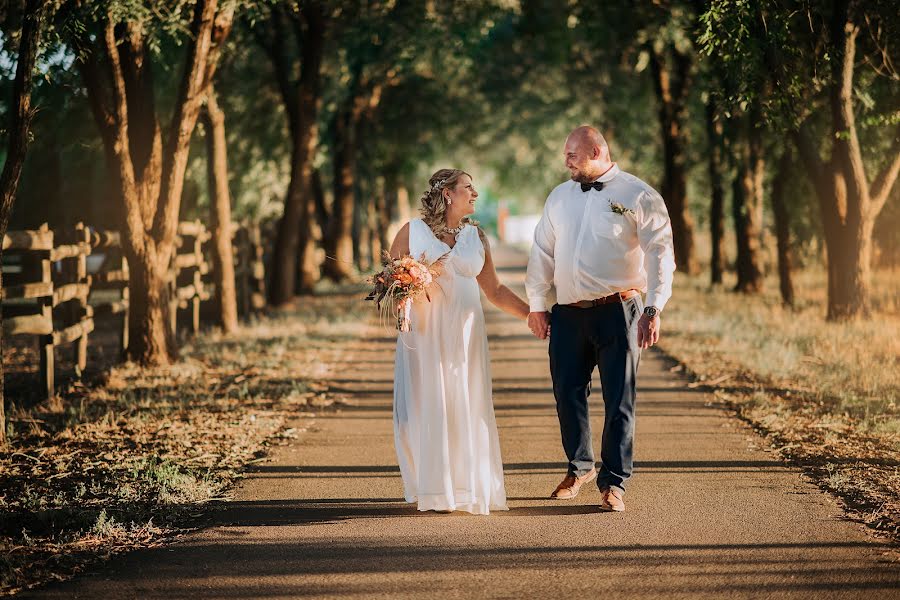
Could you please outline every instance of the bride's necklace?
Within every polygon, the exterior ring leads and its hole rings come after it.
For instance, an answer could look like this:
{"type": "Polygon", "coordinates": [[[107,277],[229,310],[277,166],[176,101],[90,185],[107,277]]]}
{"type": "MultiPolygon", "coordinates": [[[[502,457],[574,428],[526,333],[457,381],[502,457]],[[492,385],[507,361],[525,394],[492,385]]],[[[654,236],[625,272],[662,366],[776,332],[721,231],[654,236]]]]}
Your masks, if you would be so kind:
{"type": "Polygon", "coordinates": [[[445,225],[443,229],[444,232],[455,236],[459,234],[465,227],[465,223],[461,223],[458,227],[454,228],[448,227],[445,225]]]}

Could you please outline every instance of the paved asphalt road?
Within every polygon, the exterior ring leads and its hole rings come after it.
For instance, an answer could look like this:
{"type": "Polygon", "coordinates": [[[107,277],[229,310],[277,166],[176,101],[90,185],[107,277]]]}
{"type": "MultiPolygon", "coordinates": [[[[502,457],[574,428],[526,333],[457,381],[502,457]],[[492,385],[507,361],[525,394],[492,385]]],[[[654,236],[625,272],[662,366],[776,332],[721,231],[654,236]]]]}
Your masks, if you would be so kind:
{"type": "MultiPolygon", "coordinates": [[[[275,449],[273,460],[256,467],[212,526],[171,547],[131,553],[71,582],[59,584],[25,595],[34,598],[289,598],[293,597],[526,598],[900,598],[900,570],[889,547],[842,517],[837,504],[761,448],[764,442],[734,418],[708,404],[709,395],[692,389],[658,353],[646,352],[640,370],[635,474],[626,497],[627,513],[611,514],[598,512],[599,491],[592,484],[571,502],[546,499],[565,472],[549,378],[545,343],[532,339],[524,325],[487,308],[497,414],[511,511],[480,517],[458,514],[419,513],[401,501],[401,485],[394,455],[391,418],[393,342],[388,337],[372,340],[331,383],[349,402],[341,410],[319,413],[295,443],[275,449]]],[[[515,254],[498,252],[504,280],[521,283],[521,273],[511,268],[515,254]]],[[[594,402],[595,441],[602,427],[602,402],[594,402]]]]}

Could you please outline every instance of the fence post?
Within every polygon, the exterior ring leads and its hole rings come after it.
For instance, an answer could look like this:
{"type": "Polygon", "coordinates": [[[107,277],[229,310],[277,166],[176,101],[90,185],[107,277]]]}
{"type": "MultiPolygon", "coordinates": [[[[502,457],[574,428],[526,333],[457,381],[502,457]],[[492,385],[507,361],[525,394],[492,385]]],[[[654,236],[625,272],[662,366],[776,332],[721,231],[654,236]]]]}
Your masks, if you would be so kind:
{"type": "Polygon", "coordinates": [[[236,264],[235,268],[237,293],[239,314],[245,318],[249,313],[249,285],[248,274],[249,264],[246,240],[247,240],[246,229],[246,224],[242,223],[234,232],[233,242],[235,249],[234,255],[236,264]]]}
{"type": "Polygon", "coordinates": [[[193,249],[194,259],[196,263],[193,272],[193,278],[194,294],[191,299],[192,307],[192,330],[194,335],[198,334],[200,327],[200,310],[201,296],[203,287],[202,274],[204,259],[201,246],[206,229],[202,222],[198,218],[195,222],[197,229],[193,242],[193,249]]]}
{"type": "Polygon", "coordinates": [[[169,274],[169,291],[170,321],[169,326],[173,338],[177,338],[177,314],[179,301],[178,298],[178,285],[177,281],[180,270],[177,263],[178,251],[183,243],[183,238],[179,233],[175,233],[174,248],[172,255],[169,274]]]}
{"type": "Polygon", "coordinates": [[[121,333],[121,356],[126,358],[129,341],[130,300],[130,273],[127,259],[123,250],[121,261],[121,269],[125,276],[126,281],[124,286],[121,290],[121,300],[124,306],[121,333]]]}
{"type": "MultiPolygon", "coordinates": [[[[90,285],[90,280],[87,273],[87,256],[90,252],[90,232],[80,221],[76,226],[76,242],[82,247],[82,252],[78,255],[74,270],[77,283],[90,285]]],[[[75,349],[75,361],[78,375],[80,378],[87,364],[88,335],[87,331],[83,331],[75,349]]],[[[86,318],[92,317],[92,309],[87,303],[87,294],[81,294],[79,298],[79,302],[74,308],[75,317],[74,322],[80,322],[86,318]]]]}
{"type": "Polygon", "coordinates": [[[250,305],[252,311],[258,311],[264,309],[266,302],[266,290],[264,256],[264,251],[262,241],[262,232],[259,223],[253,223],[248,230],[248,249],[250,256],[250,262],[249,266],[252,271],[253,288],[250,305]]]}
{"type": "MultiPolygon", "coordinates": [[[[40,371],[40,375],[43,386],[42,394],[45,399],[51,399],[55,394],[54,336],[52,332],[39,336],[40,371]]],[[[52,323],[53,296],[52,289],[52,264],[48,253],[40,259],[39,263],[41,282],[51,286],[49,295],[40,298],[41,313],[42,317],[52,323]]],[[[53,232],[49,230],[49,226],[45,223],[40,226],[39,231],[44,232],[49,232],[51,241],[53,240],[53,232]]],[[[56,243],[52,242],[51,247],[56,243]]]]}

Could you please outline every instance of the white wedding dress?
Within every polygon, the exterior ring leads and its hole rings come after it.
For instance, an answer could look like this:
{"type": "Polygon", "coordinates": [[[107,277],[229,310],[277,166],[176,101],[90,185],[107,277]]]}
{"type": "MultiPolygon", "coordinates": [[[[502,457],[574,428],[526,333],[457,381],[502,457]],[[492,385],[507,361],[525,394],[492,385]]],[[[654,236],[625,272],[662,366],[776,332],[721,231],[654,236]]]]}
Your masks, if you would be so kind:
{"type": "Polygon", "coordinates": [[[394,420],[395,444],[407,503],[417,502],[419,510],[458,510],[487,515],[490,510],[507,510],[501,456],[493,407],[488,348],[483,311],[476,277],[484,265],[484,248],[476,227],[467,224],[459,234],[453,249],[437,238],[421,218],[410,221],[409,239],[410,253],[417,261],[424,254],[428,264],[444,256],[442,272],[429,289],[431,301],[421,298],[412,305],[410,332],[399,333],[396,354],[394,389],[394,420]]]}

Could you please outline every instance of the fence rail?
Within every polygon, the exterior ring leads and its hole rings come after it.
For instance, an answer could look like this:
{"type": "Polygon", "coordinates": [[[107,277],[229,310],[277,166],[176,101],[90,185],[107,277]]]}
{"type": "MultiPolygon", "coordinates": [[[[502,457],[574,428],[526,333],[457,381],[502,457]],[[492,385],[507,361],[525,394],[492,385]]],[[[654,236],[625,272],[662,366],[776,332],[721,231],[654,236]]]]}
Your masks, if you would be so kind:
{"type": "MultiPolygon", "coordinates": [[[[130,301],[129,289],[130,273],[119,232],[92,229],[79,222],[73,229],[52,230],[45,224],[33,231],[9,231],[3,238],[3,286],[0,293],[3,309],[3,336],[35,336],[39,345],[41,392],[46,398],[54,395],[55,353],[56,347],[75,343],[74,352],[75,375],[80,376],[87,364],[89,337],[95,326],[95,316],[121,315],[119,328],[120,352],[127,350],[130,301]],[[93,255],[103,261],[89,272],[88,257],[93,255]]],[[[194,334],[200,330],[201,304],[212,299],[214,286],[211,282],[210,233],[200,220],[180,223],[169,278],[171,305],[171,329],[176,332],[178,309],[191,309],[191,330],[194,334]]],[[[244,316],[265,306],[265,273],[262,240],[259,226],[255,224],[236,224],[232,232],[239,311],[244,316]]]]}

